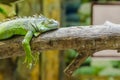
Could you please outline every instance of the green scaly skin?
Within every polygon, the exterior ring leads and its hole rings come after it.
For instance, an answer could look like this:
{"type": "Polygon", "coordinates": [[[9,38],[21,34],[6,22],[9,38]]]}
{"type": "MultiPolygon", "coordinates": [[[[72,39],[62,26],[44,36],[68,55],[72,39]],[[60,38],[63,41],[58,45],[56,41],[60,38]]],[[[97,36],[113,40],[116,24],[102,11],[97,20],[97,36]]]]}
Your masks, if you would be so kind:
{"type": "Polygon", "coordinates": [[[21,35],[25,36],[22,42],[22,44],[26,54],[25,63],[27,63],[27,66],[30,67],[32,66],[34,60],[36,60],[34,56],[33,56],[31,51],[30,42],[33,36],[37,36],[36,37],[40,34],[44,32],[46,32],[50,30],[57,29],[59,25],[60,24],[56,21],[52,19],[49,19],[43,16],[33,16],[35,17],[21,18],[17,18],[13,20],[7,21],[0,24],[0,40],[8,39],[14,35],[21,35]]]}

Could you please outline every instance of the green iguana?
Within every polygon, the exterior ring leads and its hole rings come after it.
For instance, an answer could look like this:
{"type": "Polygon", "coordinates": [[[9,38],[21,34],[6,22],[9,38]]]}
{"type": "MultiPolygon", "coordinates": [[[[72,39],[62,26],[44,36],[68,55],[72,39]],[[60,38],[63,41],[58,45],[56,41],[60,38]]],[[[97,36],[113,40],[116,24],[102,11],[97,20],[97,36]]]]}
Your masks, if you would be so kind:
{"type": "Polygon", "coordinates": [[[46,32],[50,30],[57,29],[59,25],[60,24],[56,21],[52,19],[49,19],[41,15],[39,16],[30,17],[22,18],[18,18],[11,20],[0,23],[0,40],[8,39],[9,38],[13,36],[14,35],[25,35],[24,40],[23,38],[22,44],[26,54],[25,63],[27,63],[28,67],[31,67],[35,58],[32,54],[30,44],[30,42],[33,36],[37,37],[40,34],[44,32],[46,32]]]}

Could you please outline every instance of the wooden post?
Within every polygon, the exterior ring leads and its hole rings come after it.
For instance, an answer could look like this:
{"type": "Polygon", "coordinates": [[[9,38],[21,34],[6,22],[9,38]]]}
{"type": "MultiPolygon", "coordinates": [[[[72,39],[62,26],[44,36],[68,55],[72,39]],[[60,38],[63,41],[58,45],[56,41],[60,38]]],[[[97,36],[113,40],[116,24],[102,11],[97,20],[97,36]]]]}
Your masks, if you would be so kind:
{"type": "MultiPolygon", "coordinates": [[[[50,51],[45,51],[43,55],[42,53],[42,71],[41,76],[42,74],[42,80],[59,80],[59,51],[57,50],[48,50],[50,51]]],[[[61,16],[60,7],[60,0],[43,0],[43,14],[47,17],[55,19],[60,22],[60,14],[61,16]]]]}

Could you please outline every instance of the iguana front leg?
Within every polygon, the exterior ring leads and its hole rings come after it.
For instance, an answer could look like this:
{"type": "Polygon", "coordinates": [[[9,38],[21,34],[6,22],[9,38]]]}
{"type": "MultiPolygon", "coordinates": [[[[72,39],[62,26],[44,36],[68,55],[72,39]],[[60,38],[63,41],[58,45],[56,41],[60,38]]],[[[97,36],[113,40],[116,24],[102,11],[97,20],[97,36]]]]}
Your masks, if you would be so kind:
{"type": "Polygon", "coordinates": [[[25,63],[27,63],[27,67],[31,68],[32,67],[32,63],[34,59],[34,57],[32,56],[30,44],[30,40],[31,40],[33,36],[33,32],[32,31],[28,31],[24,38],[24,41],[23,39],[22,44],[26,54],[25,63]]]}

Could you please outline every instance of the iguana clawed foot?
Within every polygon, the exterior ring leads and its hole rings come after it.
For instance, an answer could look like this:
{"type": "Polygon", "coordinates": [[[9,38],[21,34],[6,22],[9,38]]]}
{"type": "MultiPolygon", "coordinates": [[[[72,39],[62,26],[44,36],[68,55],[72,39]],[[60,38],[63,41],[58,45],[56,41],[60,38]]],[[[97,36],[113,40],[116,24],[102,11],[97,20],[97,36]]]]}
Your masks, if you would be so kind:
{"type": "Polygon", "coordinates": [[[31,69],[33,65],[34,57],[31,55],[27,56],[26,55],[24,63],[28,65],[26,66],[30,69],[31,69]]]}
{"type": "Polygon", "coordinates": [[[25,57],[25,61],[24,62],[30,70],[34,64],[35,65],[38,61],[39,57],[39,52],[36,52],[38,53],[33,56],[34,55],[28,55],[25,57]]]}

